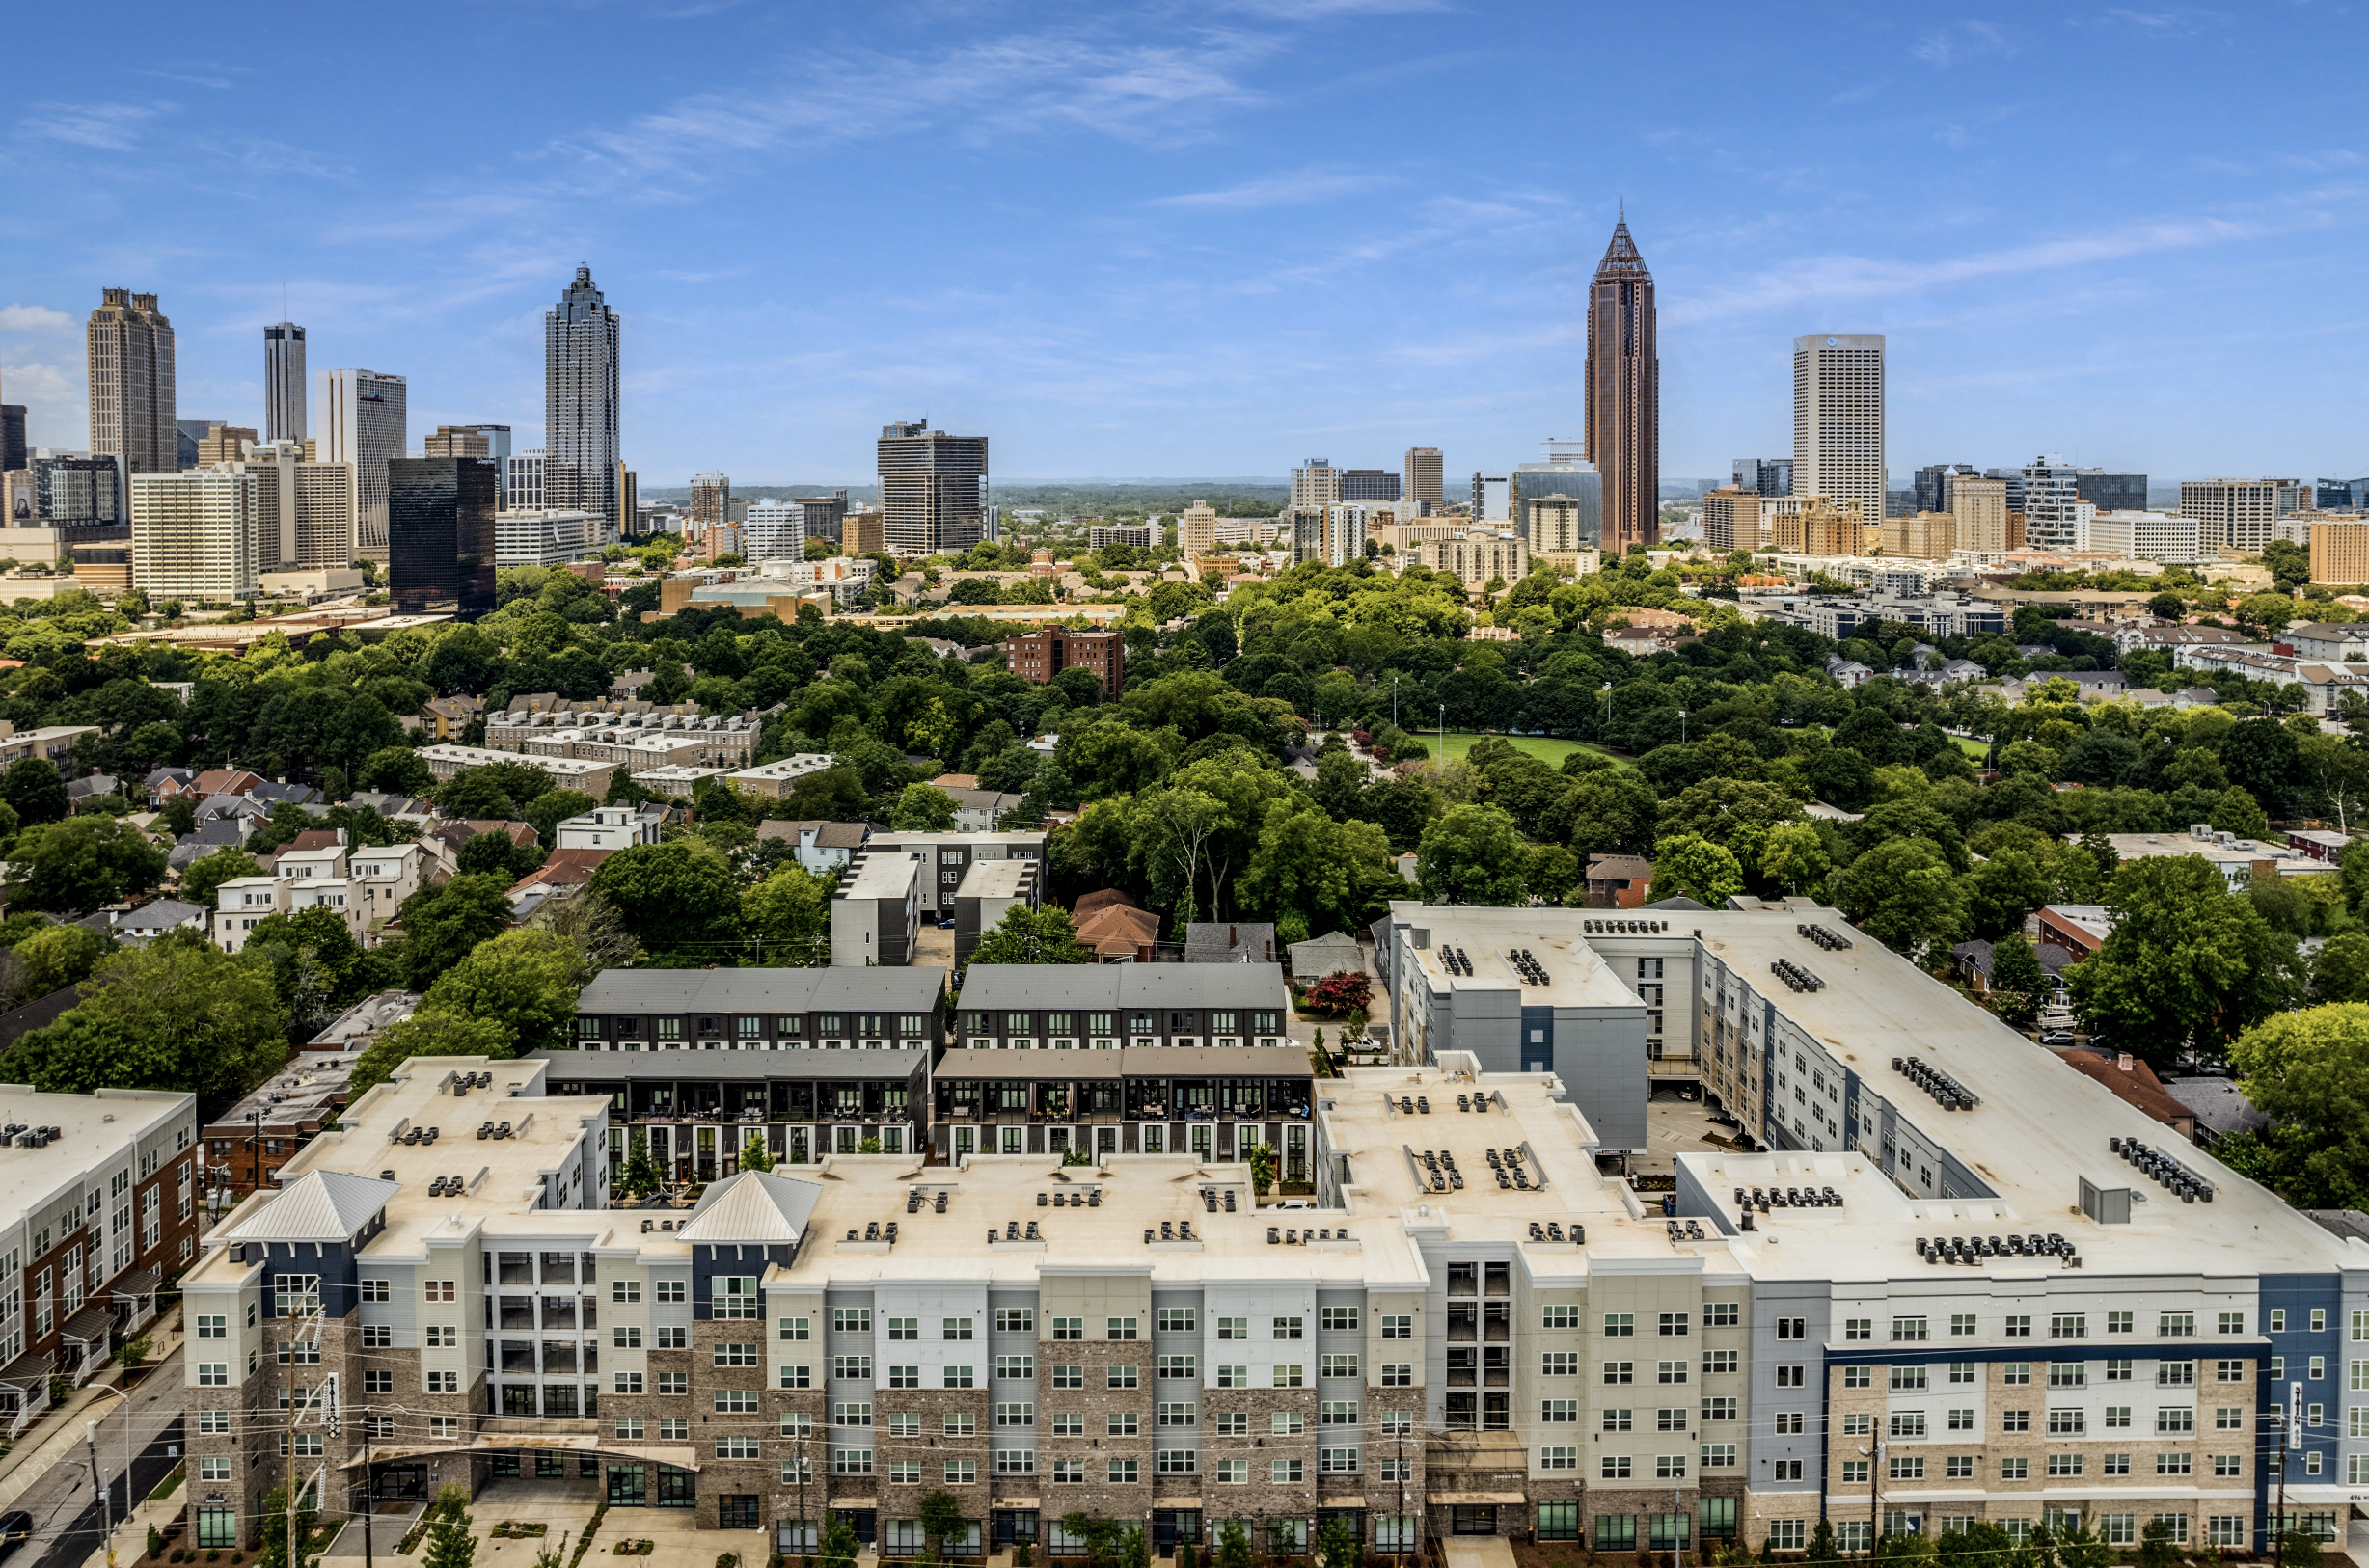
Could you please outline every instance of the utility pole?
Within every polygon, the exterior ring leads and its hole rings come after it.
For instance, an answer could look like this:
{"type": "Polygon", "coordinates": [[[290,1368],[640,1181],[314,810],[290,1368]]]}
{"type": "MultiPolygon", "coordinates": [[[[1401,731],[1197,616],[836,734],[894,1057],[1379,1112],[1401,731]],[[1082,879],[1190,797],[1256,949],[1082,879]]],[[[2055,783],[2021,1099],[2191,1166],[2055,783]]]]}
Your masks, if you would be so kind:
{"type": "Polygon", "coordinates": [[[112,1524],[111,1496],[101,1480],[95,1449],[95,1421],[86,1421],[86,1448],[95,1491],[97,1495],[102,1507],[102,1541],[109,1543],[110,1556],[112,1556],[112,1524]]]}
{"type": "Polygon", "coordinates": [[[2301,1419],[2302,1392],[2300,1380],[2289,1380],[2288,1409],[2280,1423],[2278,1507],[2270,1553],[2274,1564],[2278,1559],[2290,1523],[2287,1507],[2286,1488],[2292,1436],[2301,1419]]]}

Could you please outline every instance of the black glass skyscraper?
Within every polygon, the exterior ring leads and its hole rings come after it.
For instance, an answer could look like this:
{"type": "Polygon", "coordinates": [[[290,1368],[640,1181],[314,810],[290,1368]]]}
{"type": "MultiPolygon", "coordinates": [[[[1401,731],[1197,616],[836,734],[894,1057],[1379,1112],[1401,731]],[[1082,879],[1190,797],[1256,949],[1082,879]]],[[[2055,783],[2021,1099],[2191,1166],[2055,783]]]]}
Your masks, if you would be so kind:
{"type": "Polygon", "coordinates": [[[395,607],[402,614],[450,613],[470,620],[496,608],[496,561],[497,464],[481,458],[436,457],[389,459],[389,580],[395,607]]]}

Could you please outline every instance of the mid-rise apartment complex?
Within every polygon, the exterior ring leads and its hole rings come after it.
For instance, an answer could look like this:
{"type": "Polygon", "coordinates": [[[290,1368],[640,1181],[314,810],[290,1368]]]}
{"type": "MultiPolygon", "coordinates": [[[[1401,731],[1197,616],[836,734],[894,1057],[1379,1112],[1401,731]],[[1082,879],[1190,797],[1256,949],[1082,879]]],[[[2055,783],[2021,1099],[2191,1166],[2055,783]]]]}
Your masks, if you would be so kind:
{"type": "Polygon", "coordinates": [[[1706,491],[1703,500],[1703,530],[1705,547],[1713,552],[1752,551],[1760,548],[1762,528],[1762,499],[1757,491],[1732,486],[1706,491]]]}
{"type": "Polygon", "coordinates": [[[1059,627],[1048,627],[1004,640],[1008,672],[1033,684],[1048,684],[1067,668],[1084,668],[1097,677],[1106,697],[1116,698],[1123,690],[1125,676],[1125,638],[1122,633],[1111,631],[1076,631],[1059,627]]]}

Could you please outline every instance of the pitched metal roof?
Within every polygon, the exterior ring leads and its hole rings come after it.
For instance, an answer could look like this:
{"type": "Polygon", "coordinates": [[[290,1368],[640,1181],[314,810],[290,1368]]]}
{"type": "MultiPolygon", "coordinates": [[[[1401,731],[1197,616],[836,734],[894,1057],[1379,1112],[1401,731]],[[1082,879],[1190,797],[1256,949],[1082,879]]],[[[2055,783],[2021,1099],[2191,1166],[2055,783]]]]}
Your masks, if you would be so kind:
{"type": "Polygon", "coordinates": [[[1649,280],[1650,276],[1625,224],[1624,215],[1617,225],[1594,278],[1596,282],[1620,279],[1649,280]]]}
{"type": "Polygon", "coordinates": [[[926,1051],[887,1050],[831,1051],[796,1048],[750,1052],[733,1051],[590,1052],[572,1050],[531,1052],[529,1059],[548,1062],[551,1080],[565,1083],[737,1081],[741,1082],[884,1080],[905,1082],[929,1059],[926,1051]]]}
{"type": "Polygon", "coordinates": [[[316,1171],[302,1176],[237,1224],[222,1239],[232,1241],[344,1241],[350,1239],[401,1189],[398,1182],[331,1171],[316,1171]]]}
{"type": "Polygon", "coordinates": [[[680,1238],[696,1244],[800,1242],[822,1192],[818,1183],[770,1173],[743,1172],[710,1186],[677,1232],[680,1238]]]}

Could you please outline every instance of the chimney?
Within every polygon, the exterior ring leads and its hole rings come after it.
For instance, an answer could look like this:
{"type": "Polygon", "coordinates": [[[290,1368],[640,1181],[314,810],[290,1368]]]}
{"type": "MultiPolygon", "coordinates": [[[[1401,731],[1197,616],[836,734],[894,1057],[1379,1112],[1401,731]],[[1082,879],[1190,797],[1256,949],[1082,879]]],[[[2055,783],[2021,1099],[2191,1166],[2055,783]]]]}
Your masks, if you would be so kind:
{"type": "Polygon", "coordinates": [[[2128,1073],[2133,1072],[2134,1065],[2134,1057],[2127,1051],[2119,1054],[2116,1065],[2121,1072],[2128,1073]]]}

